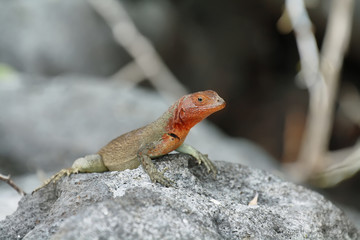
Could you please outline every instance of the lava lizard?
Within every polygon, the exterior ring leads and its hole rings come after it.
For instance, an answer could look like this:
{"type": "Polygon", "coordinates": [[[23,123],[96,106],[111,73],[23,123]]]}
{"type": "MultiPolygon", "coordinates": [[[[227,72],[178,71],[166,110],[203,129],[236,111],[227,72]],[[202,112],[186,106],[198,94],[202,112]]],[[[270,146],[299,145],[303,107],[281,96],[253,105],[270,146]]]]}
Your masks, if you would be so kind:
{"type": "Polygon", "coordinates": [[[152,161],[152,158],[158,157],[166,154],[174,150],[191,155],[197,160],[198,164],[204,164],[208,172],[212,172],[216,177],[217,169],[207,156],[201,153],[191,146],[184,143],[186,137],[192,127],[213,113],[225,108],[226,102],[214,91],[208,90],[193,93],[183,96],[177,101],[159,118],[153,122],[145,126],[122,135],[116,138],[99,150],[97,154],[88,155],[75,160],[71,168],[63,169],[46,181],[44,185],[34,191],[36,191],[52,182],[58,181],[61,177],[75,173],[115,171],[122,171],[126,169],[136,169],[140,164],[150,177],[151,181],[160,183],[165,186],[171,186],[172,181],[163,176],[165,171],[159,172],[152,161]]]}

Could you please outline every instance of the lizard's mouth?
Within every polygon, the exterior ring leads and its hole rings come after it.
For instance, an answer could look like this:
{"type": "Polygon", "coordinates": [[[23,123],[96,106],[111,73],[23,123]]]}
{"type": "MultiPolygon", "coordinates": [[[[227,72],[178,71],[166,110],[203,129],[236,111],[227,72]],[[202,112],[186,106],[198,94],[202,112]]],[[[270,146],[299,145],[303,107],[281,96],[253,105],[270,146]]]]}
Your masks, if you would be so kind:
{"type": "Polygon", "coordinates": [[[221,108],[218,110],[225,108],[226,104],[225,100],[220,97],[218,97],[217,102],[219,104],[219,108],[221,108]]]}
{"type": "Polygon", "coordinates": [[[224,108],[225,108],[226,104],[225,100],[223,99],[219,96],[217,96],[216,103],[211,108],[215,110],[213,111],[218,111],[224,108]]]}

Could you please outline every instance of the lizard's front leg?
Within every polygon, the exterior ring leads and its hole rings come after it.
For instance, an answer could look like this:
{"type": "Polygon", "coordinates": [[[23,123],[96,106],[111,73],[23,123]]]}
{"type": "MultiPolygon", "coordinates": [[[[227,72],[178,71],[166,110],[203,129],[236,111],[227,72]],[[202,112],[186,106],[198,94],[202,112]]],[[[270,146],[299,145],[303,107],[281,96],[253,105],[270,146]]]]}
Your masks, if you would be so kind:
{"type": "Polygon", "coordinates": [[[199,164],[203,163],[207,169],[208,172],[212,172],[214,177],[216,177],[217,171],[216,167],[210,160],[207,156],[207,155],[201,153],[193,147],[184,143],[181,146],[176,149],[176,151],[188,154],[194,157],[198,162],[198,164],[199,164]]]}
{"type": "Polygon", "coordinates": [[[164,174],[167,169],[166,167],[163,171],[159,172],[152,161],[151,156],[150,158],[149,152],[155,149],[156,148],[156,144],[152,143],[147,145],[143,147],[139,150],[137,155],[139,160],[143,167],[143,168],[149,176],[152,182],[157,182],[167,187],[171,187],[173,183],[174,182],[164,176],[164,174]]]}

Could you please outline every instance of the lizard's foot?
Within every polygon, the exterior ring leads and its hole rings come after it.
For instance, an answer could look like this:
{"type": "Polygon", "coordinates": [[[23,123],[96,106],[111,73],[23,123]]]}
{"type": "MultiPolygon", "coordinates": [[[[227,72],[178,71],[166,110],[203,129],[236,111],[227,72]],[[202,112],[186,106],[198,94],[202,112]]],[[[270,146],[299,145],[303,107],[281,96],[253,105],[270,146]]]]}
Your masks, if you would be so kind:
{"type": "Polygon", "coordinates": [[[213,173],[214,178],[215,178],[217,173],[217,169],[216,167],[211,161],[206,154],[203,154],[191,146],[186,144],[182,144],[179,148],[176,149],[176,151],[188,154],[194,157],[197,161],[199,165],[203,163],[204,164],[206,168],[208,173],[211,172],[213,173]]]}
{"type": "Polygon", "coordinates": [[[165,177],[164,174],[168,169],[167,167],[163,169],[164,170],[160,172],[156,170],[157,171],[153,171],[150,173],[148,173],[152,182],[157,182],[163,185],[164,186],[168,187],[172,187],[174,183],[173,181],[165,177]]]}
{"type": "Polygon", "coordinates": [[[167,187],[171,187],[174,182],[164,176],[164,174],[167,170],[167,168],[164,168],[164,170],[160,172],[157,169],[149,156],[150,155],[145,154],[148,150],[149,146],[147,146],[139,151],[138,154],[138,158],[143,167],[145,171],[149,176],[152,182],[157,182],[167,187]]]}
{"type": "Polygon", "coordinates": [[[67,176],[68,176],[75,173],[75,174],[79,172],[79,170],[74,168],[66,168],[68,169],[63,169],[57,173],[47,180],[45,182],[42,186],[36,189],[31,193],[34,193],[38,191],[38,190],[50,184],[51,183],[55,183],[61,178],[66,175],[67,176]]]}
{"type": "Polygon", "coordinates": [[[208,157],[208,155],[207,154],[203,154],[199,152],[198,151],[195,157],[199,165],[202,163],[204,164],[206,168],[208,173],[212,172],[214,177],[215,178],[217,174],[217,169],[216,167],[208,157]]]}

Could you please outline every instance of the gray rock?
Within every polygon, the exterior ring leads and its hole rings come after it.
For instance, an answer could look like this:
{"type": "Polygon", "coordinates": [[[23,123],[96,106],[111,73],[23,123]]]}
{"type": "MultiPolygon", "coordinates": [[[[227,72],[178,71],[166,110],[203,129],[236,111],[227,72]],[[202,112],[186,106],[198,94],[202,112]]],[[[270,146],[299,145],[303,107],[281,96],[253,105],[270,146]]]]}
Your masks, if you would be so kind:
{"type": "MultiPolygon", "coordinates": [[[[2,181],[0,181],[0,221],[4,219],[8,215],[14,213],[18,206],[18,202],[20,201],[21,197],[21,195],[12,188],[6,183],[2,181]]],[[[38,177],[34,174],[28,174],[18,177],[12,177],[11,175],[11,178],[16,185],[20,187],[23,191],[27,193],[32,192],[33,189],[41,184],[41,182],[38,177]]]]}
{"type": "Polygon", "coordinates": [[[12,215],[0,222],[0,239],[7,239],[142,239],[360,239],[360,233],[342,212],[330,202],[320,195],[304,188],[282,180],[262,170],[257,170],[231,163],[215,162],[220,171],[216,180],[206,174],[203,166],[197,166],[188,155],[179,154],[163,157],[156,163],[159,169],[168,168],[167,176],[176,182],[176,187],[167,188],[150,182],[149,178],[141,168],[119,172],[80,174],[64,178],[56,184],[51,184],[35,193],[24,197],[20,202],[18,210],[12,215]],[[249,206],[248,204],[257,193],[259,197],[257,205],[249,206]]]}

